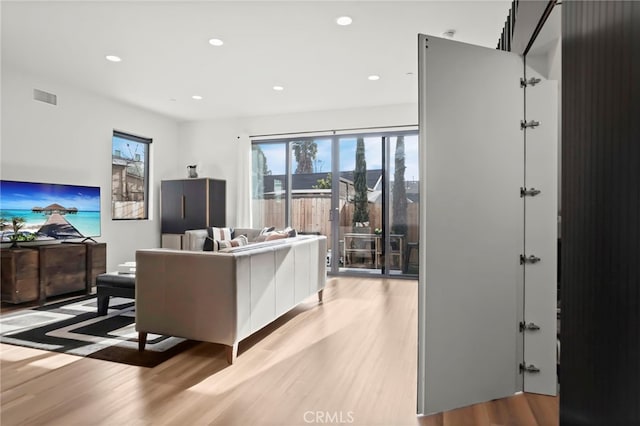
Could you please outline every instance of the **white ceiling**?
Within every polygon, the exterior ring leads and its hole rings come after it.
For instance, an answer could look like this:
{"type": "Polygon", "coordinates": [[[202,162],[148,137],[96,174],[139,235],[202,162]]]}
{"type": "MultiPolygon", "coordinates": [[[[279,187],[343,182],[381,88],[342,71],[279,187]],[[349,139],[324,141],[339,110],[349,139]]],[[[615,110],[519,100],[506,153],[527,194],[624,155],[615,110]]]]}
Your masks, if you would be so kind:
{"type": "Polygon", "coordinates": [[[489,1],[229,1],[176,1],[164,2],[142,1],[6,1],[2,2],[2,66],[37,75],[46,75],[50,80],[75,86],[183,121],[230,117],[266,115],[417,102],[417,33],[440,36],[446,29],[456,29],[456,40],[494,48],[507,15],[511,0],[489,1]],[[350,15],[354,21],[349,27],[336,26],[335,19],[342,15],[350,15]],[[123,62],[113,64],[104,59],[109,54],[122,56],[123,62]],[[224,40],[224,46],[215,48],[207,42],[214,37],[224,40]],[[382,79],[374,82],[367,80],[369,74],[378,74],[382,79]],[[282,93],[271,90],[274,85],[284,85],[282,93]],[[190,98],[196,94],[204,96],[200,102],[190,98]]]}

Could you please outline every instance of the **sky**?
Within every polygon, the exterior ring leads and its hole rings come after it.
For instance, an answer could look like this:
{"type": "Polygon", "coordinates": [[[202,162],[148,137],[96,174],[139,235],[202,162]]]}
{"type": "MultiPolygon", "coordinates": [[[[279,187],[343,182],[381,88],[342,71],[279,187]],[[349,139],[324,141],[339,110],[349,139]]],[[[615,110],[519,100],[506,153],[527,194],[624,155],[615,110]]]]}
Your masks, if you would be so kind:
{"type": "Polygon", "coordinates": [[[145,161],[145,150],[146,144],[114,136],[112,144],[112,156],[116,150],[120,151],[122,157],[127,158],[134,159],[136,154],[140,154],[140,161],[145,161]]]}
{"type": "MultiPolygon", "coordinates": [[[[267,165],[274,175],[285,175],[286,157],[285,143],[267,143],[260,144],[261,148],[267,159],[267,165]]],[[[418,168],[418,135],[405,136],[405,163],[406,167],[405,180],[410,181],[419,179],[418,168]]],[[[354,171],[355,165],[356,137],[340,137],[339,147],[341,171],[354,171]]],[[[381,137],[365,138],[365,158],[368,170],[382,169],[382,156],[381,137]]],[[[331,172],[331,139],[316,139],[318,150],[315,161],[316,172],[331,172]]],[[[396,137],[391,137],[391,154],[393,160],[396,142],[396,137]]],[[[391,161],[391,177],[395,170],[395,163],[391,161]]],[[[295,170],[297,164],[294,157],[292,170],[295,170]]]]}
{"type": "Polygon", "coordinates": [[[75,207],[80,211],[100,211],[100,188],[70,185],[64,185],[40,183],[34,183],[10,181],[0,181],[0,208],[10,210],[30,210],[34,207],[46,207],[51,204],[57,203],[66,208],[75,207]]]}

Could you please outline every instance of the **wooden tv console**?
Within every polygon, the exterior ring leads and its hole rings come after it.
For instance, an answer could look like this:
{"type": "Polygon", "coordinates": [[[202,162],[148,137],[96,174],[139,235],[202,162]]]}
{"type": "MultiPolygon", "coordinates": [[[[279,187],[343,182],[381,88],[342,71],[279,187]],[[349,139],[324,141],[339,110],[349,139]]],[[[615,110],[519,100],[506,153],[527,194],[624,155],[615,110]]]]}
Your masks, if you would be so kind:
{"type": "Polygon", "coordinates": [[[97,275],[106,272],[106,243],[62,243],[1,250],[1,298],[3,302],[14,303],[20,303],[36,301],[44,303],[46,298],[68,293],[84,291],[89,294],[94,285],[97,275]]]}

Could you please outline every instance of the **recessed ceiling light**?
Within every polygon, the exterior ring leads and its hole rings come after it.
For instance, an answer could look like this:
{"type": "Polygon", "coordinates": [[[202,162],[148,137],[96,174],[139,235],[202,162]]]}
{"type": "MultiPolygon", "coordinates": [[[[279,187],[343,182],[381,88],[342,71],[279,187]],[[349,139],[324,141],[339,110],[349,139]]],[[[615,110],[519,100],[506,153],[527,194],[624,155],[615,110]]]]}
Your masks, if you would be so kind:
{"type": "Polygon", "coordinates": [[[276,91],[283,91],[285,87],[281,86],[275,85],[277,86],[273,86],[273,90],[276,91]]]}
{"type": "Polygon", "coordinates": [[[368,78],[369,80],[374,81],[381,79],[379,75],[369,75],[368,78]]]}
{"type": "Polygon", "coordinates": [[[109,61],[114,62],[120,62],[123,60],[119,57],[114,55],[108,55],[104,57],[109,61]]]}
{"type": "Polygon", "coordinates": [[[216,38],[213,38],[209,40],[209,43],[213,46],[217,46],[215,47],[221,46],[225,43],[221,40],[216,38]]]}
{"type": "Polygon", "coordinates": [[[448,30],[443,32],[442,35],[443,37],[451,39],[454,38],[455,34],[456,34],[456,30],[452,29],[450,29],[448,30]]]}
{"type": "Polygon", "coordinates": [[[351,24],[352,22],[352,18],[348,16],[341,16],[336,19],[336,23],[341,26],[347,26],[351,24]]]}
{"type": "Polygon", "coordinates": [[[192,99],[197,100],[202,100],[203,98],[202,96],[198,95],[194,95],[193,94],[192,99]]]}

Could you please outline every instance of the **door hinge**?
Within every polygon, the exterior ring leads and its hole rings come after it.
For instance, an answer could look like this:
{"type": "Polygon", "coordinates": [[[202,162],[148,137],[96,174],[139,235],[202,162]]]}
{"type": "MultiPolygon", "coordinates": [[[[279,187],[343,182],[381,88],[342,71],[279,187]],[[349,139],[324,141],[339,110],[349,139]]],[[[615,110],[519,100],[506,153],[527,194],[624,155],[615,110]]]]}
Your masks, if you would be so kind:
{"type": "Polygon", "coordinates": [[[528,80],[524,79],[526,78],[521,78],[520,80],[520,84],[521,88],[524,88],[528,86],[529,85],[534,86],[542,81],[540,80],[542,79],[536,78],[535,77],[528,80]]]}
{"type": "Polygon", "coordinates": [[[522,332],[526,330],[530,330],[535,331],[540,330],[540,327],[536,324],[532,322],[527,323],[523,321],[522,321],[520,322],[519,323],[519,331],[522,332]]]}
{"type": "Polygon", "coordinates": [[[539,257],[532,255],[531,255],[528,257],[527,257],[523,254],[521,254],[520,257],[520,264],[534,264],[540,262],[541,259],[539,257]]]}
{"type": "Polygon", "coordinates": [[[527,365],[524,363],[520,363],[519,365],[520,375],[524,372],[531,373],[539,373],[541,370],[534,365],[532,364],[527,365]]]}
{"type": "Polygon", "coordinates": [[[541,193],[541,190],[536,190],[538,189],[532,188],[528,189],[523,187],[520,187],[520,197],[530,196],[533,197],[541,193]]]}
{"type": "Polygon", "coordinates": [[[529,121],[521,120],[520,124],[521,128],[521,130],[523,130],[527,128],[534,128],[540,125],[540,122],[538,121],[533,120],[529,121]]]}

